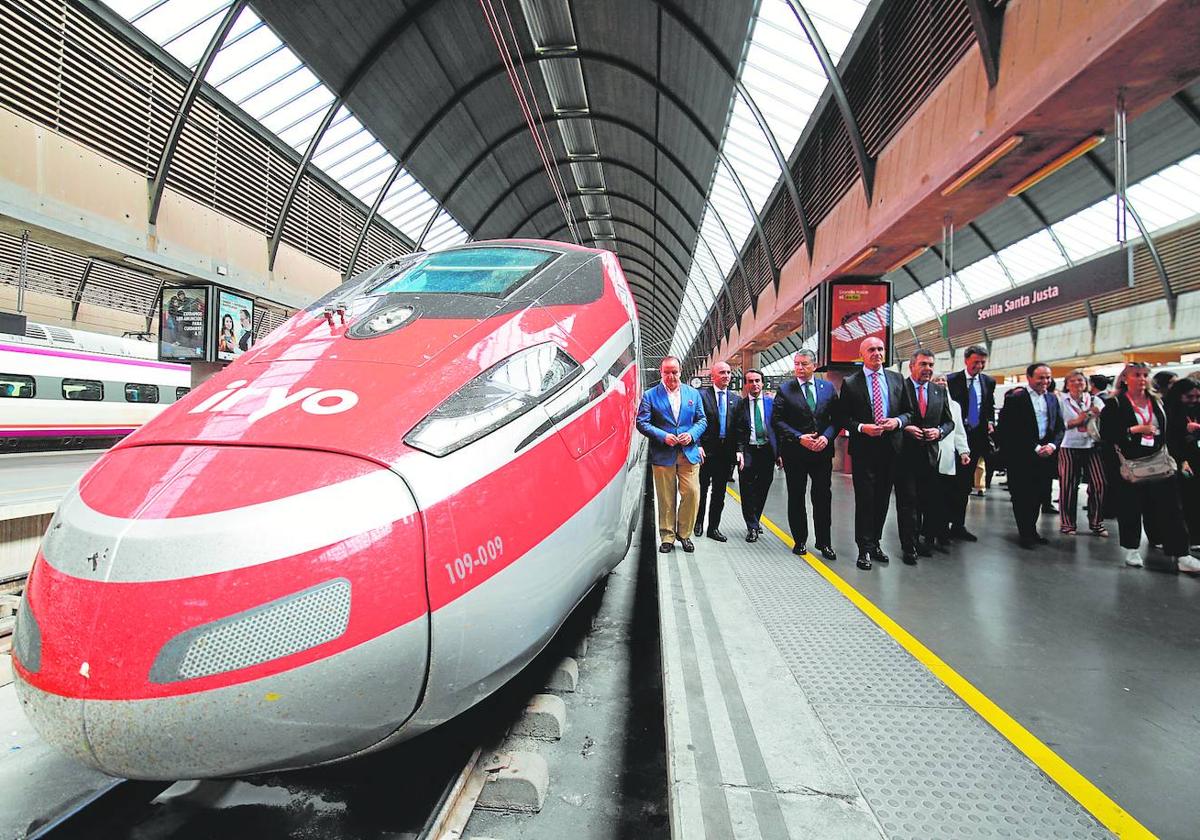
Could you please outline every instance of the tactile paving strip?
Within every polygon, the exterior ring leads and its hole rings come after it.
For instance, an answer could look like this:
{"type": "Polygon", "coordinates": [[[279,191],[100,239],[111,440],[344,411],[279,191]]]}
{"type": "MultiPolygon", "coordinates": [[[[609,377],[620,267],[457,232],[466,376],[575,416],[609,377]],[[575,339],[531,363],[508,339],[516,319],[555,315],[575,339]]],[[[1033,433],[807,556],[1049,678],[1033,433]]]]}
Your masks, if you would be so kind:
{"type": "Polygon", "coordinates": [[[1000,740],[995,731],[969,709],[937,709],[817,705],[817,712],[874,812],[892,840],[959,840],[963,838],[1053,838],[1057,840],[1110,837],[1081,806],[1066,796],[1014,747],[1000,740]]]}
{"type": "Polygon", "coordinates": [[[726,555],[766,629],[840,751],[852,775],[890,840],[974,840],[978,838],[1112,838],[1094,818],[806,563],[790,555],[772,535],[752,544],[730,542],[726,555]]]}
{"type": "Polygon", "coordinates": [[[874,705],[902,705],[960,707],[961,701],[942,683],[802,561],[787,554],[784,559],[766,547],[773,544],[778,551],[779,544],[773,539],[745,545],[746,551],[736,552],[735,568],[750,600],[811,703],[856,703],[874,705]]]}

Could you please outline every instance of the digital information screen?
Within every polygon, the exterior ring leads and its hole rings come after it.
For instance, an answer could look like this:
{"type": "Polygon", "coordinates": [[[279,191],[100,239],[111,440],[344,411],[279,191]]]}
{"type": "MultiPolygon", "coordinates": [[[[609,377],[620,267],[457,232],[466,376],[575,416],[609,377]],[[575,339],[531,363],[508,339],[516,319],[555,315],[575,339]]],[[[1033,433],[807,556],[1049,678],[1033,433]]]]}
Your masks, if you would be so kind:
{"type": "Polygon", "coordinates": [[[253,346],[254,304],[252,300],[222,289],[217,292],[218,303],[217,307],[216,334],[217,338],[216,357],[219,361],[232,361],[253,346]]]}
{"type": "Polygon", "coordinates": [[[162,361],[202,361],[207,359],[209,287],[182,287],[178,288],[164,288],[161,293],[160,306],[159,356],[162,361]]]}

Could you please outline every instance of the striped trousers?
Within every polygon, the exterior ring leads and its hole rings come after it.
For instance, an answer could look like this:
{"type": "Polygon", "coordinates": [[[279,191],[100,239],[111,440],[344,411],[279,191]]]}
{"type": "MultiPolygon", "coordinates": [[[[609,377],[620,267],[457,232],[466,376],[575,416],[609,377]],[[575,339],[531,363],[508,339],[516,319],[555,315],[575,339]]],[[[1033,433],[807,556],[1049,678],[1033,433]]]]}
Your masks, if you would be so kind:
{"type": "Polygon", "coordinates": [[[1058,450],[1059,505],[1061,528],[1076,529],[1076,510],[1079,484],[1081,480],[1086,480],[1089,490],[1088,515],[1089,525],[1093,530],[1102,527],[1103,519],[1105,488],[1105,471],[1100,452],[1097,448],[1063,448],[1058,450]]]}

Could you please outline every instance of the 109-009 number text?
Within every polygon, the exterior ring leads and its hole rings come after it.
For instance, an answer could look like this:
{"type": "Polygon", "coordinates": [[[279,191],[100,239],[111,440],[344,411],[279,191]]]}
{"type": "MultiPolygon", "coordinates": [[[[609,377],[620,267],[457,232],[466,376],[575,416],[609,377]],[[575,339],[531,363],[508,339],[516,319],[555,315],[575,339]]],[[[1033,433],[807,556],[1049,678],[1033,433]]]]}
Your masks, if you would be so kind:
{"type": "Polygon", "coordinates": [[[478,547],[473,552],[469,551],[453,561],[444,565],[452,585],[459,584],[472,575],[475,568],[487,566],[489,562],[494,562],[503,555],[504,549],[501,537],[497,535],[478,547]]]}

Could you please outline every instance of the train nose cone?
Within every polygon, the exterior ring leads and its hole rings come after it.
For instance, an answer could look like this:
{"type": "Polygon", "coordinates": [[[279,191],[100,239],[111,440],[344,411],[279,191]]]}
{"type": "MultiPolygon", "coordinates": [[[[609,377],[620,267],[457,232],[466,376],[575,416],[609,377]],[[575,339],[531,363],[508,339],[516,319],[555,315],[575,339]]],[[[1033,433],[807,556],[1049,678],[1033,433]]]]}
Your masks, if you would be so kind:
{"type": "Polygon", "coordinates": [[[14,665],[22,702],[42,737],[107,773],[134,778],[198,778],[314,764],[365,750],[397,729],[415,710],[427,671],[428,629],[423,540],[414,500],[398,475],[358,458],[323,452],[251,447],[156,446],[116,449],[104,457],[59,508],[30,577],[14,665]]]}

